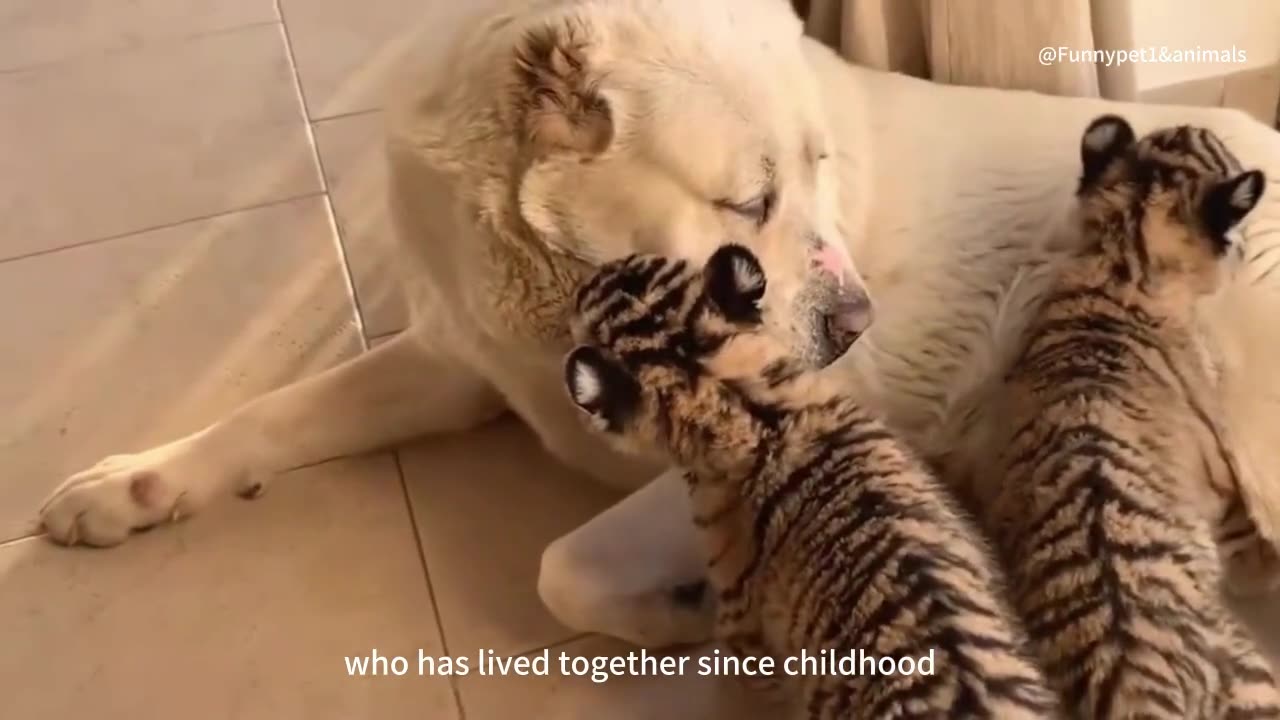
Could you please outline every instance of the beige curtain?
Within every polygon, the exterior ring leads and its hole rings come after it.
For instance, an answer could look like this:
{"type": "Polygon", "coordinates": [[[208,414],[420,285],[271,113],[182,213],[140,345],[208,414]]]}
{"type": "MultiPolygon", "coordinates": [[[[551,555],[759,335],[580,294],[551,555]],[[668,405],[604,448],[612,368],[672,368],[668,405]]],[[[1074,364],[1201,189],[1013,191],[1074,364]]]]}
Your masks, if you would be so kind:
{"type": "Polygon", "coordinates": [[[806,20],[807,33],[838,49],[846,58],[859,64],[954,84],[1033,90],[1057,95],[1099,96],[1098,68],[1093,62],[1041,61],[1042,49],[1092,50],[1095,46],[1091,23],[1090,0],[792,0],[796,9],[806,20]]]}

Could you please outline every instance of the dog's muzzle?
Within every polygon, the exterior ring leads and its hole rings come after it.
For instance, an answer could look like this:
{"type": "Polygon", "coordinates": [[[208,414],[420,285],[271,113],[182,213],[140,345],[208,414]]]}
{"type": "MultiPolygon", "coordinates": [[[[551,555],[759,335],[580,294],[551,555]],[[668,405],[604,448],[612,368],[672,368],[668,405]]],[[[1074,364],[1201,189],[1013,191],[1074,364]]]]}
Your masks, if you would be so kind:
{"type": "Polygon", "coordinates": [[[814,328],[817,346],[817,364],[823,368],[842,356],[873,322],[873,306],[870,298],[847,266],[847,261],[828,243],[818,240],[814,244],[809,266],[818,274],[815,307],[817,311],[814,328]]]}
{"type": "Polygon", "coordinates": [[[874,310],[871,300],[864,291],[841,292],[832,305],[825,312],[820,312],[817,323],[818,365],[824,367],[830,364],[843,355],[870,326],[874,318],[874,310]]]}

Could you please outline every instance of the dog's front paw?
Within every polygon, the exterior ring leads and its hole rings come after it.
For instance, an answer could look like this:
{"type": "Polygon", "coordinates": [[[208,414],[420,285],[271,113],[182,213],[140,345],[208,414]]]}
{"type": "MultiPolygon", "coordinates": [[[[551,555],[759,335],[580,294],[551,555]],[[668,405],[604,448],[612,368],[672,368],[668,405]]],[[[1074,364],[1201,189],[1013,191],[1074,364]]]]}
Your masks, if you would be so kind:
{"type": "Polygon", "coordinates": [[[140,453],[111,456],[65,480],[46,500],[39,513],[41,522],[50,539],[65,545],[82,544],[104,547],[120,544],[134,531],[182,518],[192,513],[219,489],[230,484],[241,497],[257,497],[263,490],[261,479],[251,479],[249,473],[227,474],[223,463],[199,453],[196,446],[188,439],[140,453]]]}
{"type": "Polygon", "coordinates": [[[132,531],[154,525],[174,513],[176,506],[167,489],[168,482],[162,471],[148,462],[144,454],[110,456],[88,469],[69,477],[52,493],[40,511],[41,522],[50,538],[56,542],[69,545],[80,543],[97,546],[111,546],[124,541],[132,531]]]}

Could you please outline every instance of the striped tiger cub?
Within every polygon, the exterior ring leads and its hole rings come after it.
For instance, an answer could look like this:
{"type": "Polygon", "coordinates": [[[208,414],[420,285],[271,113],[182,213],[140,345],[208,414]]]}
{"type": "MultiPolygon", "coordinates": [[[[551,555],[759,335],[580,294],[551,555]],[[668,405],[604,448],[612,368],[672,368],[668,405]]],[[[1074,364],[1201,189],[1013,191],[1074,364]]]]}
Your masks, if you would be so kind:
{"type": "Polygon", "coordinates": [[[777,685],[792,689],[809,718],[1036,718],[1054,716],[1055,701],[1000,590],[1003,586],[983,541],[940,485],[886,428],[847,396],[788,354],[785,345],[765,335],[759,307],[767,280],[754,254],[739,245],[721,247],[702,268],[656,256],[636,256],[604,266],[579,292],[572,329],[579,344],[566,358],[565,375],[570,396],[593,425],[626,451],[658,453],[686,469],[695,517],[708,554],[709,582],[717,597],[717,635],[737,658],[772,658],[777,685]],[[843,657],[857,651],[916,662],[933,654],[932,674],[829,674],[787,678],[798,655],[831,654],[843,657]]]}
{"type": "Polygon", "coordinates": [[[1214,529],[1236,534],[1235,541],[1261,547],[1236,492],[1235,464],[1216,421],[1211,378],[1194,334],[1193,307],[1198,297],[1216,290],[1233,244],[1227,235],[1258,202],[1266,182],[1261,171],[1242,172],[1238,162],[1210,131],[1187,126],[1157,131],[1139,140],[1125,119],[1104,115],[1090,124],[1082,138],[1083,171],[1076,194],[1082,241],[1078,253],[1064,261],[1025,337],[1025,346],[1006,380],[1005,397],[1012,433],[999,462],[1004,486],[987,519],[1005,555],[1015,602],[1050,681],[1060,690],[1066,710],[1084,718],[1277,718],[1280,705],[1270,667],[1225,608],[1219,592],[1223,566],[1215,545],[1214,529]]]}

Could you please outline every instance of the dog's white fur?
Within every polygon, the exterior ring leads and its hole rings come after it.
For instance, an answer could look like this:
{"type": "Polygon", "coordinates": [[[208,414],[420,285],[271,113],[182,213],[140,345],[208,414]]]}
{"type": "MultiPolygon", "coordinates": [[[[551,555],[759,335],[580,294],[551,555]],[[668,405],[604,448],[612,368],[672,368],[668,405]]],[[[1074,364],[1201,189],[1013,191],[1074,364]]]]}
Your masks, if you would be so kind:
{"type": "MultiPolygon", "coordinates": [[[[390,112],[391,199],[414,317],[409,331],[353,361],[260,398],[197,434],[146,452],[112,457],[60,485],[41,512],[52,538],[107,546],[124,540],[131,530],[195,511],[218,495],[255,492],[277,471],[426,434],[466,430],[510,408],[531,426],[552,454],[616,486],[642,489],[545,550],[539,589],[549,608],[568,625],[652,645],[697,639],[708,632],[706,609],[673,601],[672,589],[702,577],[680,477],[643,462],[616,456],[580,422],[563,390],[564,316],[572,287],[592,263],[638,250],[660,250],[699,260],[729,237],[754,246],[770,274],[766,310],[802,353],[810,349],[807,236],[835,242],[857,261],[846,277],[869,288],[877,310],[874,326],[830,371],[839,372],[913,441],[961,475],[982,471],[979,399],[1006,359],[1024,312],[1037,296],[1041,263],[1053,252],[1078,175],[1080,132],[1103,112],[1123,113],[1140,133],[1157,126],[1189,122],[1213,127],[1246,163],[1280,179],[1280,135],[1234,111],[1134,105],[937,85],[854,68],[809,39],[779,0],[549,0],[476,23],[444,68],[407,86],[390,112]],[[761,155],[772,161],[780,187],[773,218],[762,229],[715,200],[746,201],[761,186],[761,155]],[[524,33],[548,28],[577,55],[550,58],[553,75],[540,74],[524,33]],[[551,84],[531,93],[529,82],[551,84]]],[[[1266,534],[1276,538],[1280,493],[1269,473],[1280,466],[1273,430],[1280,415],[1280,234],[1280,189],[1275,180],[1244,228],[1246,260],[1234,282],[1202,308],[1205,343],[1220,369],[1231,427],[1250,471],[1249,500],[1266,534]]]]}

